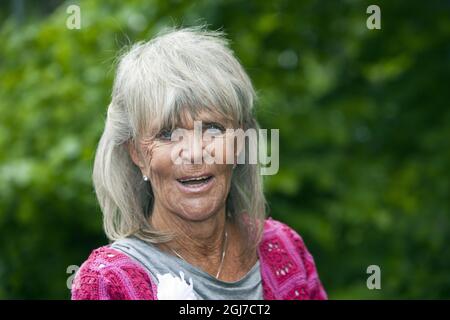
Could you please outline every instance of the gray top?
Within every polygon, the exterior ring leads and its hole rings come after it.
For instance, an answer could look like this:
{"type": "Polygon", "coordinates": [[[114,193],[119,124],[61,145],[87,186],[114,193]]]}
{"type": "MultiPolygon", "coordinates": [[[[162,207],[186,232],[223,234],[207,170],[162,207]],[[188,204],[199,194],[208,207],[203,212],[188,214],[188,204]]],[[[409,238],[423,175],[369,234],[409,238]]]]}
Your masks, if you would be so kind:
{"type": "Polygon", "coordinates": [[[183,270],[185,282],[189,283],[189,278],[192,278],[193,288],[198,299],[207,300],[263,300],[263,291],[262,286],[259,260],[245,276],[236,282],[227,282],[217,279],[206,272],[173,255],[167,253],[161,250],[156,246],[134,237],[117,240],[111,246],[111,248],[118,250],[136,260],[147,269],[154,283],[158,285],[158,279],[156,275],[170,273],[174,276],[180,277],[179,272],[183,270]]]}

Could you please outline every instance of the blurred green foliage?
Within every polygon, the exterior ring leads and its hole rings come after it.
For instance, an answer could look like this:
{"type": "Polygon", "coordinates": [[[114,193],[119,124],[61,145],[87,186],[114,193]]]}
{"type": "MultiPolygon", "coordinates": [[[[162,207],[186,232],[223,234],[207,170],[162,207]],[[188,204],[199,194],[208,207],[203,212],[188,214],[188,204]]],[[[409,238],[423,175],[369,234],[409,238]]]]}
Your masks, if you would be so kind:
{"type": "Polygon", "coordinates": [[[125,1],[98,1],[81,1],[81,30],[68,30],[66,24],[68,3],[63,3],[52,14],[19,25],[10,17],[0,26],[0,298],[68,298],[70,293],[66,286],[68,265],[79,265],[93,249],[106,243],[101,226],[101,213],[95,199],[90,177],[95,149],[103,128],[114,72],[113,63],[120,48],[136,41],[149,39],[163,28],[175,25],[188,26],[208,23],[212,29],[222,28],[227,32],[234,50],[253,80],[260,98],[258,115],[262,128],[280,128],[280,172],[266,179],[266,190],[272,216],[288,223],[302,235],[315,258],[321,278],[331,298],[450,298],[450,212],[449,208],[450,128],[450,5],[448,1],[376,1],[381,8],[382,30],[368,30],[366,9],[370,2],[353,0],[337,1],[198,1],[194,2],[157,0],[125,1]],[[368,290],[366,268],[372,264],[380,265],[382,290],[368,290]]]}

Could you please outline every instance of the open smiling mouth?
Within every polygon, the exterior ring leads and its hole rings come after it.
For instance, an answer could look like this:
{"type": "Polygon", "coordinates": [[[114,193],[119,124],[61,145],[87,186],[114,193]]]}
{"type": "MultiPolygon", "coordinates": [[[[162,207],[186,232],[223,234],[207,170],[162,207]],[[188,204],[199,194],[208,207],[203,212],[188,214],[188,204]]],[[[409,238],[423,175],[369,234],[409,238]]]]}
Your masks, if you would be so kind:
{"type": "Polygon", "coordinates": [[[207,184],[213,177],[214,176],[208,175],[206,176],[197,177],[189,178],[177,179],[177,181],[186,186],[199,186],[203,184],[207,184]]]}
{"type": "Polygon", "coordinates": [[[205,192],[211,188],[213,184],[214,179],[213,175],[206,174],[208,175],[204,175],[196,177],[184,177],[177,179],[179,188],[184,192],[190,193],[194,193],[205,192]]]}

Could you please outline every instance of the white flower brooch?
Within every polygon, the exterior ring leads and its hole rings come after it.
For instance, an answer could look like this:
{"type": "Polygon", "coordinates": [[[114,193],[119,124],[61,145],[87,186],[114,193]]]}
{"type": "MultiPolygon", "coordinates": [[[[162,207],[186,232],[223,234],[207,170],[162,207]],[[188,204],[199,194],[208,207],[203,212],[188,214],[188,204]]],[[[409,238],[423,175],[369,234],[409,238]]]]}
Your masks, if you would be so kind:
{"type": "Polygon", "coordinates": [[[194,292],[193,287],[192,278],[189,278],[189,286],[184,279],[184,273],[180,270],[180,278],[172,275],[171,273],[167,273],[163,275],[157,274],[158,281],[157,292],[157,298],[160,300],[198,300],[194,292]]]}

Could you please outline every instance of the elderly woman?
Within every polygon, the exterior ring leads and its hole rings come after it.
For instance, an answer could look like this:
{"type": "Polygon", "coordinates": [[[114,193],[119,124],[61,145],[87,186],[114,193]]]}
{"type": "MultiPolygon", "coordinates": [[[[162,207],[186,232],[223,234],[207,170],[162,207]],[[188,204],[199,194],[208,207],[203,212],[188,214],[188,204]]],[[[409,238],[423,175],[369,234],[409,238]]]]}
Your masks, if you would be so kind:
{"type": "Polygon", "coordinates": [[[231,129],[258,130],[258,125],[253,115],[254,90],[249,78],[229,48],[221,33],[207,31],[201,28],[171,30],[146,43],[137,44],[121,58],[116,75],[111,102],[108,108],[105,128],[97,149],[93,173],[94,186],[104,217],[104,230],[111,243],[93,251],[77,272],[72,287],[72,299],[323,299],[327,297],[319,279],[313,259],[299,235],[288,226],[266,216],[259,165],[237,160],[247,145],[229,149],[225,146],[234,146],[236,135],[227,134],[231,129]],[[203,161],[206,155],[214,157],[215,161],[203,161]],[[221,141],[226,143],[212,145],[207,141],[221,141]]]}

